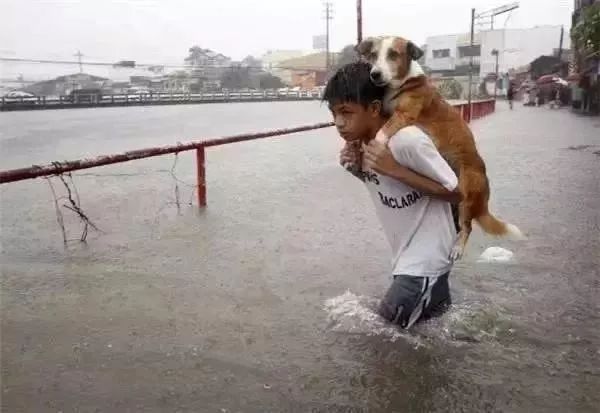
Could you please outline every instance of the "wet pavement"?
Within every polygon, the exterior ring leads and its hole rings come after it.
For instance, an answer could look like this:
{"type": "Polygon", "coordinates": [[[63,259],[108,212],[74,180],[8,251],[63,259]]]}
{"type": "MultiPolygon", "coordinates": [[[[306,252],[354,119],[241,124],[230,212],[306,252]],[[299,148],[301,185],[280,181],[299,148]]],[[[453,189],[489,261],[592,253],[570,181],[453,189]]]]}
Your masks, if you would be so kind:
{"type": "MultiPolygon", "coordinates": [[[[42,179],[0,186],[2,257],[1,304],[2,410],[8,412],[361,412],[593,412],[600,403],[600,275],[600,119],[579,117],[566,111],[517,106],[511,113],[500,103],[497,113],[472,124],[492,185],[492,210],[527,232],[527,241],[494,240],[475,229],[464,259],[456,265],[451,278],[455,307],[443,317],[421,325],[408,335],[382,323],[370,310],[389,282],[389,250],[365,189],[336,164],[341,142],[332,129],[213,148],[207,151],[208,209],[186,205],[193,196],[195,169],[192,154],[181,154],[174,168],[178,182],[169,174],[175,157],[163,157],[83,171],[73,176],[83,209],[102,232],[90,231],[86,245],[73,240],[65,250],[48,182],[42,179]],[[508,263],[478,263],[478,256],[489,246],[505,247],[515,253],[508,263]],[[174,201],[176,182],[181,202],[179,211],[174,201]]],[[[268,129],[329,120],[327,110],[316,102],[93,109],[0,114],[0,160],[4,168],[190,140],[195,137],[268,129]]],[[[68,210],[63,213],[69,239],[79,238],[82,226],[68,210]]],[[[53,188],[63,197],[63,184],[54,177],[53,188]]]]}

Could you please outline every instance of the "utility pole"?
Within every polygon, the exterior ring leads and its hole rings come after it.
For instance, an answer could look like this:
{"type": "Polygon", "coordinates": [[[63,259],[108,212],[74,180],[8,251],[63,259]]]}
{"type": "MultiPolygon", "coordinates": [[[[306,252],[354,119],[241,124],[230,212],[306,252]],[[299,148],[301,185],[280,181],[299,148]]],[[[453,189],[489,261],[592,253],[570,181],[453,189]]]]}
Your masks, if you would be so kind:
{"type": "Polygon", "coordinates": [[[329,74],[331,65],[330,58],[330,20],[334,19],[333,18],[332,13],[333,2],[327,1],[322,5],[324,5],[326,28],[326,73],[329,74]]]}
{"type": "Polygon", "coordinates": [[[559,44],[558,55],[559,62],[561,60],[562,56],[563,46],[564,30],[564,26],[561,26],[560,40],[559,44]]]}
{"type": "Polygon", "coordinates": [[[471,13],[471,18],[470,41],[470,50],[469,69],[468,92],[468,120],[470,123],[472,116],[472,87],[473,67],[474,59],[473,55],[474,37],[475,12],[475,8],[472,8],[471,13]]]}
{"type": "Polygon", "coordinates": [[[357,0],[357,45],[361,43],[362,41],[362,2],[361,0],[357,0]]]}
{"type": "Polygon", "coordinates": [[[80,71],[80,73],[83,73],[82,64],[82,58],[84,55],[78,50],[76,54],[73,55],[78,58],[78,62],[80,71]]]}

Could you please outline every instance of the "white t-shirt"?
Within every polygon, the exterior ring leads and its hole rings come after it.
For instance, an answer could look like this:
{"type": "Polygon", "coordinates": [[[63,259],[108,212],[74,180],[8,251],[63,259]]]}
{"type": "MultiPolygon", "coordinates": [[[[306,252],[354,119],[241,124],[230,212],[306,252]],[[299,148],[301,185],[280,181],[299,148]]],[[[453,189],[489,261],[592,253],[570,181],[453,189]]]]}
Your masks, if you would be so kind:
{"type": "MultiPolygon", "coordinates": [[[[427,196],[395,179],[368,170],[363,172],[364,182],[372,197],[376,211],[392,249],[393,257],[393,275],[402,275],[435,277],[450,271],[452,264],[450,255],[456,236],[450,203],[427,196]]],[[[396,161],[406,167],[441,184],[451,192],[457,187],[457,177],[445,160],[440,155],[430,138],[418,127],[410,126],[402,129],[389,140],[389,147],[396,161]]]]}

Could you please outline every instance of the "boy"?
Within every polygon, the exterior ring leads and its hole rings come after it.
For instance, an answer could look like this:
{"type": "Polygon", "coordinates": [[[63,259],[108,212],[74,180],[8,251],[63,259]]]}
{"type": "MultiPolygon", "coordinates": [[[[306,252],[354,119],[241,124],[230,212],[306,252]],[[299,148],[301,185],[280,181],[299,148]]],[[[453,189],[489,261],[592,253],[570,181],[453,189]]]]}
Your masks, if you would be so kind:
{"type": "Polygon", "coordinates": [[[346,143],[340,154],[340,164],[357,166],[358,159],[352,146],[361,143],[364,158],[363,171],[356,174],[365,184],[372,197],[375,208],[393,252],[393,282],[381,302],[379,312],[384,318],[408,329],[419,319],[429,317],[444,310],[451,303],[448,278],[452,263],[450,255],[456,236],[450,203],[458,203],[461,197],[457,190],[457,177],[438,152],[430,138],[418,128],[413,126],[404,128],[391,138],[387,147],[373,139],[387,119],[382,106],[384,88],[375,86],[370,79],[370,64],[360,62],[343,66],[329,81],[324,92],[323,100],[327,101],[339,133],[346,143]]]}

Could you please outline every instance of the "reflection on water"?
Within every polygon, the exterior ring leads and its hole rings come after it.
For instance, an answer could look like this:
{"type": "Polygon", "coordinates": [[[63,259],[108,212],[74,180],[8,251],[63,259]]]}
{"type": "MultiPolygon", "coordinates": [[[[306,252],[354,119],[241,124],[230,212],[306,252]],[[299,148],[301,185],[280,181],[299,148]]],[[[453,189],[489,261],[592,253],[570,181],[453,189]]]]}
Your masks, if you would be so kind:
{"type": "MultiPolygon", "coordinates": [[[[475,229],[466,254],[450,274],[454,304],[448,312],[405,333],[381,321],[372,310],[389,283],[389,250],[364,189],[336,164],[341,142],[332,129],[214,148],[207,151],[208,209],[201,211],[187,203],[194,189],[180,182],[181,210],[173,204],[175,182],[167,172],[173,164],[173,157],[162,157],[73,174],[84,211],[103,232],[90,232],[87,245],[74,242],[64,249],[48,184],[44,179],[0,186],[2,259],[2,403],[5,411],[203,411],[254,412],[274,411],[523,412],[589,412],[597,410],[600,367],[597,237],[598,161],[592,150],[568,151],[563,147],[598,144],[593,120],[577,118],[566,112],[524,108],[500,113],[472,124],[492,182],[492,210],[500,216],[518,224],[529,236],[525,242],[490,239],[475,229]],[[492,245],[514,253],[507,263],[477,262],[482,252],[492,245]]],[[[327,121],[327,109],[316,102],[222,105],[70,110],[0,114],[0,160],[4,168],[185,141],[200,137],[327,121]]],[[[193,156],[180,153],[175,173],[181,181],[193,186],[196,172],[193,156]]],[[[65,210],[65,223],[71,239],[81,234],[80,222],[65,210]]]]}

